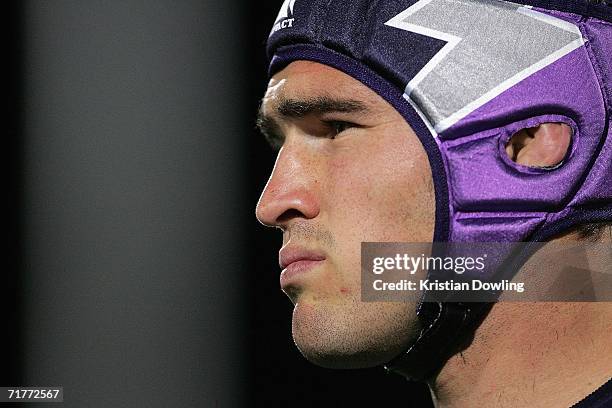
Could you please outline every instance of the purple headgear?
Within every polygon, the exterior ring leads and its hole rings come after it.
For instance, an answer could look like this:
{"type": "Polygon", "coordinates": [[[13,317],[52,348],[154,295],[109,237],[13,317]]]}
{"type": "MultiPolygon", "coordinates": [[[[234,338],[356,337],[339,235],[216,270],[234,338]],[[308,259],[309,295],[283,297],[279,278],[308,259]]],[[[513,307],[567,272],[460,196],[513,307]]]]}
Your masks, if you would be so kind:
{"type": "MultiPolygon", "coordinates": [[[[345,72],[378,93],[400,113],[414,130],[427,152],[432,171],[436,198],[434,242],[495,242],[544,241],[578,224],[612,220],[612,7],[579,0],[523,0],[518,4],[496,0],[417,0],[371,1],[285,0],[268,40],[271,76],[296,59],[316,61],[345,72]],[[562,122],[573,128],[571,147],[563,161],[553,168],[536,168],[519,165],[507,157],[504,146],[516,131],[547,122],[562,122]]],[[[473,332],[490,308],[490,304],[436,302],[420,304],[417,312],[425,328],[416,343],[406,352],[388,364],[387,368],[418,380],[430,374],[456,349],[458,341],[473,332]]]]}

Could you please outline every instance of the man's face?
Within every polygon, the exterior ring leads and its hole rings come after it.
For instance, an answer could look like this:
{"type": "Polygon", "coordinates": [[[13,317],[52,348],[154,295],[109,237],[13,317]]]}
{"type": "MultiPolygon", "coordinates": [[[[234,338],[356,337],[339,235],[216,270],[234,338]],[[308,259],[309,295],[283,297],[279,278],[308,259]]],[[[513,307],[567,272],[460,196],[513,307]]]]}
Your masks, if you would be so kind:
{"type": "Polygon", "coordinates": [[[262,104],[259,123],[262,130],[273,142],[281,146],[274,169],[257,206],[257,217],[264,224],[281,228],[283,235],[283,245],[280,252],[281,287],[295,305],[292,326],[294,339],[301,352],[312,362],[329,367],[365,367],[385,363],[402,351],[413,338],[417,329],[414,303],[360,302],[360,244],[365,241],[382,242],[430,242],[433,236],[434,214],[434,196],[429,163],[424,149],[413,131],[396,110],[369,88],[342,72],[314,62],[298,61],[290,64],[271,79],[262,104]]]}

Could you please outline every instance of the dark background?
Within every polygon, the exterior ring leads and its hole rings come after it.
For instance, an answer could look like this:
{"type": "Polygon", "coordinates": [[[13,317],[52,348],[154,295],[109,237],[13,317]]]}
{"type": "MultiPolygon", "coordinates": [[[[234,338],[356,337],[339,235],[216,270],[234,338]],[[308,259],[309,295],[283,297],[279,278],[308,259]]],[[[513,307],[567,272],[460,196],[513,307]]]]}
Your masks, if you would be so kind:
{"type": "Polygon", "coordinates": [[[5,107],[3,160],[5,261],[1,288],[3,335],[1,386],[64,386],[65,407],[188,407],[279,406],[330,407],[400,404],[407,407],[430,407],[427,389],[377,368],[368,370],[327,370],[309,364],[291,342],[291,304],[279,289],[277,255],[281,235],[259,225],[254,216],[255,203],[274,163],[274,154],[254,128],[254,117],[266,84],[265,41],[281,2],[144,1],[43,0],[3,3],[5,107]]]}

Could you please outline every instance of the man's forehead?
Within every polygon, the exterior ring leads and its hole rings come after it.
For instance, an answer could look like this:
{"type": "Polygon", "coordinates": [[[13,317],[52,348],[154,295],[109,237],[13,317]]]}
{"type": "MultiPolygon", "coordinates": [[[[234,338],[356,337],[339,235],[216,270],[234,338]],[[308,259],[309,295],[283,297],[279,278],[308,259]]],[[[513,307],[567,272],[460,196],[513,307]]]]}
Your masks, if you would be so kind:
{"type": "Polygon", "coordinates": [[[269,82],[263,101],[263,105],[270,105],[277,106],[280,101],[290,99],[311,99],[319,97],[336,98],[340,99],[349,97],[354,100],[358,100],[369,106],[373,106],[383,100],[377,94],[357,80],[338,70],[323,64],[307,61],[295,61],[273,76],[269,82]]]}

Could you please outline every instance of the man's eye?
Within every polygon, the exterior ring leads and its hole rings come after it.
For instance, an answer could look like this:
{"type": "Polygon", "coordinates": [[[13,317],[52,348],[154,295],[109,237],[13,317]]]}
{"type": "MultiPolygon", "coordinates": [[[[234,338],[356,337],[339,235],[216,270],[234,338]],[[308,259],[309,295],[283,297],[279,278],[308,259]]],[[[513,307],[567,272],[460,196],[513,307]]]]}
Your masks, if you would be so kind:
{"type": "Polygon", "coordinates": [[[331,132],[331,137],[332,139],[342,132],[352,127],[355,127],[356,125],[352,123],[344,121],[325,121],[326,125],[330,128],[331,132]]]}
{"type": "Polygon", "coordinates": [[[271,146],[274,151],[279,151],[282,146],[284,142],[285,137],[281,135],[276,133],[266,132],[262,132],[269,145],[271,146]]]}

